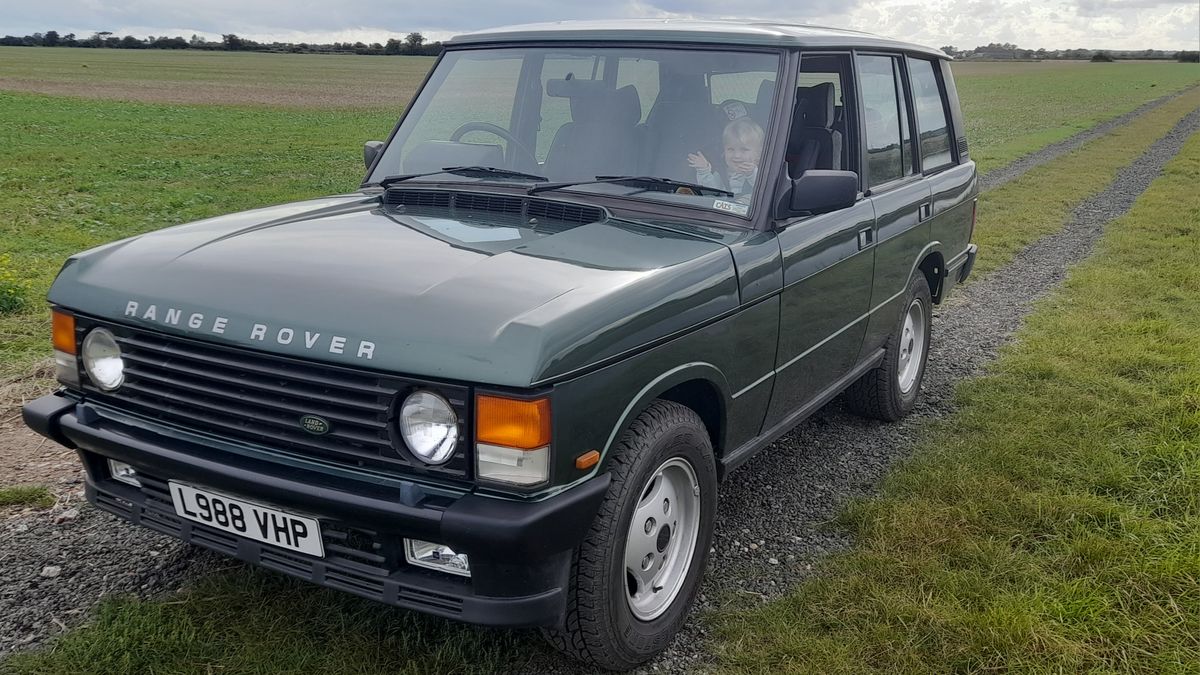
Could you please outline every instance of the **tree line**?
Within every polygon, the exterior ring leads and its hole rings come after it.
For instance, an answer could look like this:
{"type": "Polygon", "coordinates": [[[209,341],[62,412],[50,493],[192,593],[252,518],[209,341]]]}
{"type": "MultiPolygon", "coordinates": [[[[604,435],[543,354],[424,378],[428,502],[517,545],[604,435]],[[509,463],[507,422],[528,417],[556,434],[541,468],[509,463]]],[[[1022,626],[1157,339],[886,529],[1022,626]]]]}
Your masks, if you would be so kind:
{"type": "Polygon", "coordinates": [[[221,41],[211,41],[194,34],[188,39],[178,36],[150,36],[144,39],[129,35],[121,37],[107,31],[100,31],[80,40],[74,33],[61,34],[57,31],[49,31],[22,36],[6,35],[0,39],[0,46],[21,46],[132,49],[187,49],[217,51],[244,51],[298,53],[350,53],[368,55],[420,55],[435,56],[442,51],[442,42],[430,42],[419,32],[409,33],[402,38],[390,38],[386,43],[340,42],[325,44],[278,42],[258,42],[232,34],[223,34],[221,41]]]}
{"type": "Polygon", "coordinates": [[[1010,43],[991,43],[968,50],[964,50],[951,46],[942,46],[941,50],[957,59],[968,60],[1023,60],[1027,61],[1046,60],[1091,60],[1095,61],[1130,60],[1177,60],[1181,62],[1200,62],[1200,52],[1190,51],[1172,51],[1151,49],[1141,50],[1109,50],[1073,49],[1049,50],[1042,48],[1035,50],[1022,48],[1010,43]]]}
{"type": "MultiPolygon", "coordinates": [[[[386,43],[340,42],[326,44],[277,42],[261,43],[233,34],[224,34],[221,41],[211,41],[194,34],[188,39],[178,36],[150,36],[143,39],[128,35],[119,37],[108,31],[100,31],[80,40],[74,33],[62,34],[52,30],[23,36],[5,35],[0,41],[0,46],[30,46],[131,49],[182,49],[303,53],[350,53],[368,55],[438,55],[442,49],[442,42],[430,42],[419,32],[408,33],[403,39],[391,38],[386,43]]],[[[992,43],[963,51],[953,46],[943,46],[941,50],[956,58],[966,60],[1119,60],[1175,60],[1194,63],[1200,62],[1200,52],[1190,51],[1143,50],[1037,49],[1024,49],[1010,43],[992,43]]]]}

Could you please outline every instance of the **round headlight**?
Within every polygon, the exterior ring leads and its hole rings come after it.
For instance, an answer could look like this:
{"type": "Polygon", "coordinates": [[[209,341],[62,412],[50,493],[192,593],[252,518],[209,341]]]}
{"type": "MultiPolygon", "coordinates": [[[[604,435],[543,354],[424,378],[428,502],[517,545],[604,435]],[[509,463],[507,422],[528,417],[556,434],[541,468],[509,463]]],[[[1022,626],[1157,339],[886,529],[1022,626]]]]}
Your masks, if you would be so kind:
{"type": "Polygon", "coordinates": [[[439,395],[428,391],[420,390],[411,394],[404,400],[400,413],[400,429],[402,437],[411,451],[427,464],[441,464],[449,460],[455,450],[458,434],[458,419],[449,403],[439,395]]]}
{"type": "Polygon", "coordinates": [[[89,332],[83,342],[81,352],[85,372],[95,385],[105,391],[114,391],[124,383],[124,362],[122,358],[120,348],[111,332],[103,328],[96,328],[89,332]]]}

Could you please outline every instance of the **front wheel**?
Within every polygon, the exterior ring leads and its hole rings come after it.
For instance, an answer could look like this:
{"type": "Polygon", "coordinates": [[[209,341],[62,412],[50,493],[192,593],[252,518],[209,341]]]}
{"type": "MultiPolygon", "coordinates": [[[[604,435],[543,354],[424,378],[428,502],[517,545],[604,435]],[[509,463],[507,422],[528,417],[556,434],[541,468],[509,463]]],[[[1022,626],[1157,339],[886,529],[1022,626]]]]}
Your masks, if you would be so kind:
{"type": "Polygon", "coordinates": [[[858,414],[887,421],[897,421],[909,413],[915,405],[924,373],[929,350],[932,315],[932,303],[929,285],[924,275],[917,274],[910,283],[903,310],[886,344],[884,359],[880,366],[866,373],[847,390],[846,401],[849,409],[858,414]]]}
{"type": "Polygon", "coordinates": [[[627,670],[645,662],[664,649],[680,628],[698,592],[711,542],[716,502],[716,474],[711,442],[704,424],[694,411],[677,403],[656,400],[633,424],[614,449],[611,486],[585,539],[574,555],[565,626],[544,634],[560,650],[583,661],[611,670],[627,670]]]}

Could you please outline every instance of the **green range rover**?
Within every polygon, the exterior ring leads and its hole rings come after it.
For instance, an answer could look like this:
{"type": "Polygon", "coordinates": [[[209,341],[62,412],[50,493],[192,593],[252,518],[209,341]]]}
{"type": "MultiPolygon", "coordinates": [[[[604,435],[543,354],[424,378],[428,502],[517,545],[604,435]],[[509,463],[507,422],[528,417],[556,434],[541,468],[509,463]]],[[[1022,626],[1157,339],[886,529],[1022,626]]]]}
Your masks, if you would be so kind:
{"type": "Polygon", "coordinates": [[[50,291],[59,390],[24,407],[29,427],[78,452],[87,470],[87,498],[120,518],[248,562],[403,608],[492,626],[538,626],[561,650],[605,668],[626,669],[646,661],[670,643],[696,597],[710,548],[718,488],[734,469],[840,393],[854,412],[895,421],[915,406],[930,342],[931,309],[971,272],[977,185],[948,59],[941,51],[858,32],[776,24],[644,20],[519,26],[453,38],[387,141],[365,144],[366,176],[357,192],[202,220],[102,246],[69,258],[50,291]]]}

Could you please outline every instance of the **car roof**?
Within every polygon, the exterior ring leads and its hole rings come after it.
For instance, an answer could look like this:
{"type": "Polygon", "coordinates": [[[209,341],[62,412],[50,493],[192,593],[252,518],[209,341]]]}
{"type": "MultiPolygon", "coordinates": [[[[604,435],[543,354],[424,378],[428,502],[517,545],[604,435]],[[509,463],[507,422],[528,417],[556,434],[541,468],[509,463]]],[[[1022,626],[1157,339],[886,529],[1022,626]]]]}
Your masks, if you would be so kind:
{"type": "Polygon", "coordinates": [[[951,57],[937,49],[859,31],[810,25],[747,21],[679,19],[628,19],[596,21],[569,21],[527,24],[490,29],[456,36],[445,44],[451,47],[458,46],[517,42],[604,41],[712,44],[746,46],[770,46],[800,48],[845,48],[882,49],[915,52],[946,59],[951,57]]]}

